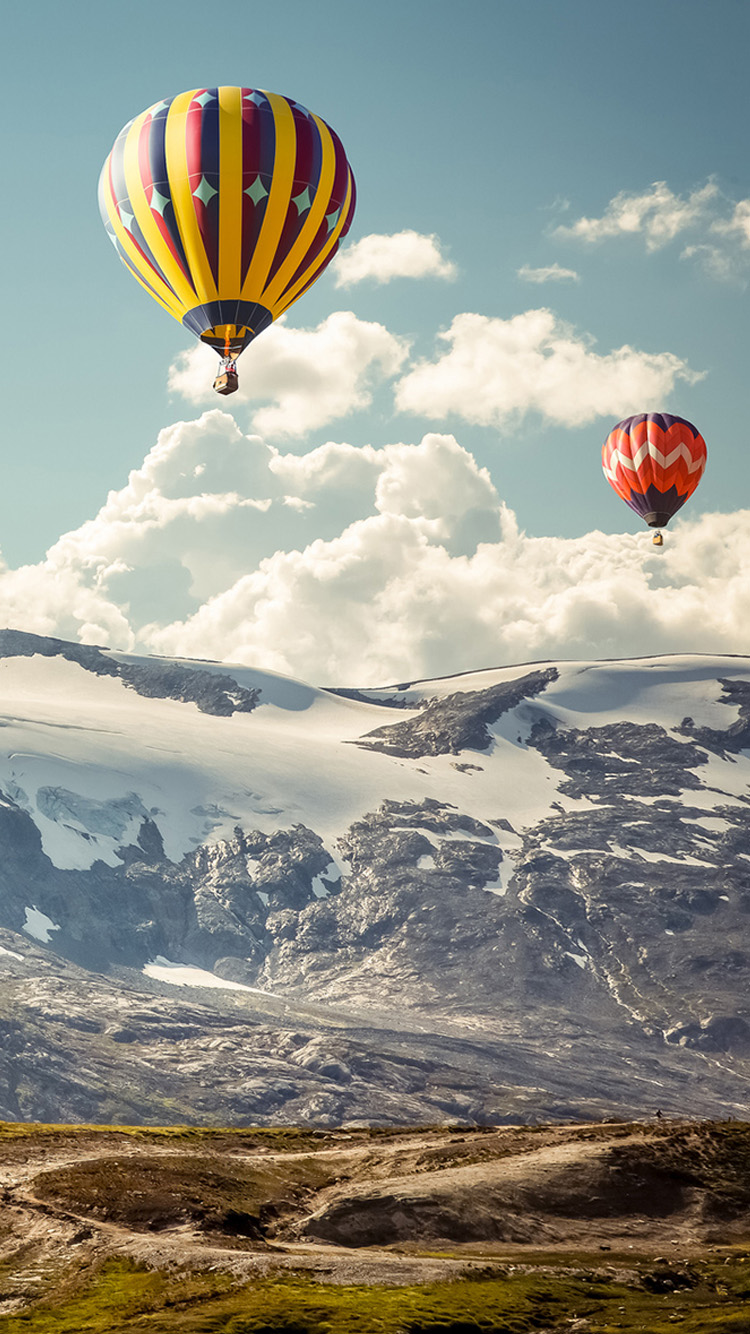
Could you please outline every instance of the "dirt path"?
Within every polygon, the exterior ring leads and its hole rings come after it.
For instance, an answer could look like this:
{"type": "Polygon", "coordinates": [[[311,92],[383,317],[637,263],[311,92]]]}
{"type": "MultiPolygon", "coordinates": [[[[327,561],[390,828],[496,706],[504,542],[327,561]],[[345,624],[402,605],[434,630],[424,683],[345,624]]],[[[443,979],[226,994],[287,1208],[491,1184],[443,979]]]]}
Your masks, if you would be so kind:
{"type": "MultiPolygon", "coordinates": [[[[654,1210],[648,1184],[630,1200],[614,1172],[632,1148],[642,1166],[662,1141],[650,1126],[576,1126],[453,1132],[442,1129],[331,1143],[286,1151],[220,1137],[161,1143],[104,1131],[53,1138],[43,1133],[0,1142],[0,1273],[7,1273],[0,1312],[22,1308],[73,1267],[81,1271],[107,1257],[127,1257],[154,1268],[221,1270],[243,1282],[281,1270],[304,1272],[321,1282],[339,1284],[423,1284],[493,1264],[543,1263],[539,1256],[586,1251],[604,1267],[643,1255],[687,1258],[706,1252],[707,1238],[701,1198],[675,1178],[674,1201],[654,1210]],[[252,1196],[252,1170],[294,1203],[265,1227],[267,1242],[221,1232],[221,1219],[212,1232],[191,1209],[212,1172],[203,1170],[213,1157],[216,1181],[231,1178],[233,1167],[244,1169],[252,1196]],[[185,1213],[178,1196],[176,1217],[194,1219],[149,1227],[148,1213],[122,1221],[121,1198],[107,1191],[107,1161],[134,1164],[133,1175],[126,1178],[132,1199],[154,1192],[154,1221],[159,1217],[156,1200],[164,1179],[159,1165],[183,1159],[185,1173],[169,1173],[169,1190],[177,1177],[184,1187],[185,1213]],[[74,1171],[101,1164],[94,1194],[74,1171]],[[45,1175],[50,1172],[72,1173],[54,1184],[55,1197],[45,1198],[45,1175]],[[273,1177],[273,1168],[308,1163],[312,1170],[273,1177]],[[604,1198],[600,1214],[591,1204],[604,1198]],[[369,1238],[361,1239],[374,1218],[369,1238]]],[[[694,1136],[696,1127],[687,1125],[674,1132],[694,1136]]]]}

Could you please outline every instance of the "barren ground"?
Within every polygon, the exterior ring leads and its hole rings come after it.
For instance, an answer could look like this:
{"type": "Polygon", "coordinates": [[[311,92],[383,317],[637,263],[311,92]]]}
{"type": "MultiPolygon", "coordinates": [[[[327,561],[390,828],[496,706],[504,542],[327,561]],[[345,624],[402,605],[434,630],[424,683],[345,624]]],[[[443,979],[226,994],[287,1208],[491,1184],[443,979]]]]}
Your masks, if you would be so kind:
{"type": "Polygon", "coordinates": [[[662,1329],[656,1318],[690,1329],[750,1330],[750,1126],[739,1123],[657,1123],[401,1131],[178,1130],[0,1125],[0,1330],[124,1329],[176,1329],[297,1330],[421,1330],[662,1329]],[[358,1302],[358,1324],[325,1312],[320,1295],[334,1287],[388,1295],[401,1289],[408,1316],[363,1315],[370,1297],[358,1302]],[[574,1315],[563,1302],[555,1309],[549,1282],[579,1284],[584,1275],[590,1297],[601,1286],[610,1319],[621,1286],[626,1293],[616,1322],[605,1323],[574,1294],[574,1315]],[[318,1300],[317,1316],[269,1314],[268,1296],[260,1325],[249,1310],[258,1294],[297,1289],[318,1300]],[[504,1325],[491,1313],[472,1325],[466,1314],[481,1293],[498,1300],[523,1284],[529,1308],[504,1325]],[[444,1289],[456,1304],[460,1291],[469,1294],[458,1308],[461,1318],[419,1324],[418,1295],[444,1289]],[[629,1293],[658,1304],[650,1324],[628,1324],[629,1293]],[[73,1313],[94,1289],[100,1294],[93,1325],[73,1313]],[[193,1323],[196,1309],[208,1315],[218,1301],[227,1323],[193,1323]],[[528,1285],[543,1279],[555,1322],[528,1285]],[[226,1305],[242,1294],[240,1325],[226,1305]],[[723,1308],[721,1323],[713,1323],[712,1301],[723,1308]],[[727,1271],[723,1286],[714,1276],[719,1264],[727,1271]]]}

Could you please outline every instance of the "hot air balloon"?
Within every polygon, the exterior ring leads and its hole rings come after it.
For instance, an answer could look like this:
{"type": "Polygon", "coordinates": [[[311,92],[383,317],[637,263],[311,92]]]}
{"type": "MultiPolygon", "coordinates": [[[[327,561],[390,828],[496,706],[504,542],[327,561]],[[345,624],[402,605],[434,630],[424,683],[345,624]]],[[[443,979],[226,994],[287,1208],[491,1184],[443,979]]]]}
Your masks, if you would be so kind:
{"type": "Polygon", "coordinates": [[[707,454],[705,442],[695,426],[677,415],[648,413],[635,415],[620,422],[608,435],[602,450],[602,464],[605,476],[618,495],[651,527],[657,530],[653,539],[654,545],[662,546],[663,539],[660,531],[694,492],[704,471],[707,454]]]}
{"type": "Polygon", "coordinates": [[[226,86],[185,92],[151,106],[122,128],[103,167],[99,184],[99,205],[104,224],[122,261],[151,296],[196,336],[216,350],[222,362],[214,387],[225,395],[237,389],[236,357],[310,286],[332,260],[352,221],[356,198],[354,178],[338,135],[321,119],[292,99],[265,91],[226,86]]]}

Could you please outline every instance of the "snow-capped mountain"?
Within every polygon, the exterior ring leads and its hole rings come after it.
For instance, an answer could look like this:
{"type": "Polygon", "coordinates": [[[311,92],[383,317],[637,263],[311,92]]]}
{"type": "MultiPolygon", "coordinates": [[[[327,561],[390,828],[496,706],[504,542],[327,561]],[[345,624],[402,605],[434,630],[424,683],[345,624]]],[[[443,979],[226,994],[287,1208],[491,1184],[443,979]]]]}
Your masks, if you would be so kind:
{"type": "Polygon", "coordinates": [[[739,1116],[750,1103],[750,659],[726,656],[531,664],[379,689],[327,691],[267,672],[215,663],[140,658],[7,630],[0,637],[0,1116],[45,1119],[204,1121],[488,1120],[664,1111],[739,1116]]]}

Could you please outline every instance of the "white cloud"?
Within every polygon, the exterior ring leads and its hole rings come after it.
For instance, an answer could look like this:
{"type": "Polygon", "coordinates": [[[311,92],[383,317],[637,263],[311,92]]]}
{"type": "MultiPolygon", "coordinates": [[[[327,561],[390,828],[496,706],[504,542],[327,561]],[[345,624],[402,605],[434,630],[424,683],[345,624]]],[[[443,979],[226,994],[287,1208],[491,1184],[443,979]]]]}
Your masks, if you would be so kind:
{"type": "Polygon", "coordinates": [[[677,524],[663,553],[654,553],[648,534],[607,536],[594,532],[577,539],[530,539],[517,532],[511,515],[504,511],[500,540],[480,545],[473,555],[452,556],[405,515],[382,514],[353,524],[331,543],[315,542],[303,551],[279,552],[184,623],[153,631],[151,644],[158,652],[197,655],[209,646],[222,657],[258,663],[323,683],[374,684],[497,664],[560,657],[603,657],[681,651],[746,652],[750,649],[750,515],[709,515],[694,523],[677,524]]]}
{"type": "Polygon", "coordinates": [[[733,201],[724,194],[714,180],[709,180],[705,185],[684,196],[677,195],[663,182],[657,182],[641,193],[620,192],[611,200],[602,216],[597,218],[582,217],[572,224],[558,226],[553,233],[556,237],[579,240],[591,244],[626,235],[642,235],[648,251],[661,249],[684,232],[691,230],[699,232],[696,240],[683,247],[680,258],[694,260],[712,277],[721,281],[746,281],[750,247],[750,199],[733,201]]]}
{"type": "Polygon", "coordinates": [[[713,219],[705,242],[685,247],[681,254],[681,259],[695,259],[708,274],[720,281],[746,281],[750,244],[750,198],[735,204],[729,217],[713,219]]]}
{"type": "Polygon", "coordinates": [[[582,217],[570,225],[559,225],[554,232],[557,237],[578,239],[590,244],[625,235],[643,235],[647,249],[651,251],[661,248],[681,232],[704,220],[710,208],[714,206],[719,196],[718,186],[712,181],[686,196],[677,195],[663,181],[654,183],[648,190],[641,193],[620,192],[611,200],[602,216],[597,218],[582,217]]]}
{"type": "Polygon", "coordinates": [[[721,235],[737,240],[743,249],[750,249],[750,198],[736,203],[729,219],[716,219],[712,225],[711,229],[714,234],[721,235]]]}
{"type": "MultiPolygon", "coordinates": [[[[431,362],[424,360],[404,370],[409,356],[409,341],[391,333],[381,324],[359,320],[352,312],[336,311],[313,330],[293,329],[280,321],[252,344],[246,361],[240,363],[240,392],[232,398],[232,407],[272,400],[251,413],[253,430],[270,440],[298,437],[369,406],[376,386],[403,373],[394,388],[397,409],[439,421],[452,412],[472,423],[498,426],[531,410],[556,423],[575,426],[601,415],[626,414],[664,400],[679,379],[691,383],[703,377],[671,352],[648,353],[626,345],[603,355],[593,350],[593,338],[560,320],[548,309],[529,310],[507,320],[467,313],[456,316],[449,330],[438,337],[451,348],[431,362]]],[[[177,357],[169,372],[169,388],[194,403],[217,402],[211,386],[217,362],[214,353],[201,344],[177,357]]]]}
{"type": "MultiPolygon", "coordinates": [[[[416,443],[397,442],[382,449],[330,442],[304,455],[283,454],[257,437],[243,435],[227,414],[217,410],[165,430],[143,464],[88,523],[60,538],[42,563],[15,570],[0,567],[0,624],[127,649],[250,662],[324,684],[363,685],[548,657],[601,657],[687,651],[750,653],[750,511],[675,521],[661,553],[653,551],[647,530],[607,536],[597,531],[572,539],[526,537],[486,473],[452,435],[429,433],[416,443]]],[[[629,528],[637,522],[623,509],[629,528]]]]}
{"type": "Polygon", "coordinates": [[[422,362],[403,376],[396,386],[396,403],[400,410],[440,420],[453,413],[474,424],[500,426],[532,410],[552,422],[577,426],[601,416],[625,415],[664,401],[678,379],[692,383],[703,377],[672,352],[646,353],[625,345],[603,356],[592,349],[591,340],[557,318],[549,309],[527,311],[506,320],[467,313],[456,316],[449,330],[439,336],[450,348],[433,362],[422,362]]]}
{"type": "Polygon", "coordinates": [[[575,270],[562,267],[556,263],[550,265],[536,268],[526,265],[518,269],[517,274],[522,279],[536,284],[540,284],[551,281],[557,282],[566,281],[579,282],[580,276],[575,270]]]}
{"type": "Polygon", "coordinates": [[[456,266],[443,255],[438,236],[421,234],[413,230],[404,230],[393,235],[371,234],[339,252],[331,265],[336,287],[349,287],[368,279],[384,284],[401,277],[413,278],[436,277],[453,280],[457,273],[456,266]]]}
{"type": "Polygon", "coordinates": [[[730,282],[738,279],[742,280],[742,271],[746,266],[743,257],[737,253],[736,247],[732,245],[719,245],[708,242],[685,247],[681,253],[680,258],[686,260],[695,260],[710,277],[722,282],[730,282]]]}
{"type": "MultiPolygon", "coordinates": [[[[281,319],[252,344],[244,361],[239,362],[240,390],[232,402],[254,404],[271,399],[270,405],[256,408],[251,419],[254,429],[272,438],[297,437],[370,405],[373,385],[397,374],[408,354],[408,342],[390,333],[383,325],[358,319],[352,312],[337,311],[312,330],[291,328],[281,319]]],[[[168,388],[193,403],[215,401],[212,385],[217,365],[216,354],[200,343],[195,348],[179,355],[170,369],[168,388]]]]}
{"type": "Polygon", "coordinates": [[[497,506],[497,494],[487,470],[478,467],[472,456],[458,444],[453,436],[430,433],[418,445],[404,444],[388,446],[383,452],[385,467],[380,471],[375,491],[375,503],[379,512],[432,519],[461,515],[468,509],[491,509],[497,506]]]}

